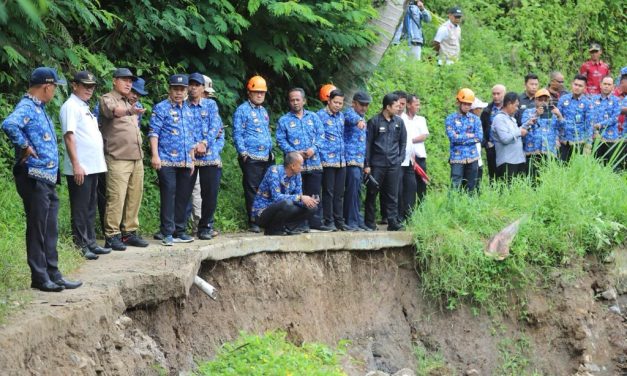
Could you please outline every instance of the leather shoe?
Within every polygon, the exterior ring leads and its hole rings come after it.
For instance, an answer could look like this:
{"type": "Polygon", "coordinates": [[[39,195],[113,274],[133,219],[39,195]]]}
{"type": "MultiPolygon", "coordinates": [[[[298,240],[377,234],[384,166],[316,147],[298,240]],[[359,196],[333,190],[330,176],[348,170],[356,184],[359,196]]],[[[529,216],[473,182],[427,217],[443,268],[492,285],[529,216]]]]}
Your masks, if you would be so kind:
{"type": "Polygon", "coordinates": [[[79,287],[83,284],[81,281],[72,281],[62,278],[53,282],[55,283],[55,284],[63,287],[67,289],[75,289],[79,287]]]}
{"type": "Polygon", "coordinates": [[[353,228],[349,226],[344,223],[338,223],[340,224],[336,224],[336,228],[340,230],[341,231],[353,231],[353,228]]]}
{"type": "Polygon", "coordinates": [[[248,231],[251,232],[255,233],[259,233],[261,232],[261,228],[256,224],[251,224],[249,227],[248,231]]]}
{"type": "Polygon", "coordinates": [[[91,248],[91,252],[97,255],[102,255],[111,253],[112,249],[110,248],[105,248],[98,246],[96,246],[91,248]]]}
{"type": "Polygon", "coordinates": [[[84,258],[88,260],[96,260],[100,257],[99,256],[92,252],[89,248],[86,247],[81,250],[81,251],[84,258]]]}
{"type": "Polygon", "coordinates": [[[59,285],[51,281],[47,281],[43,283],[38,283],[32,282],[31,284],[31,288],[37,289],[41,291],[48,292],[60,292],[64,290],[66,288],[62,285],[59,285]]]}
{"type": "Polygon", "coordinates": [[[212,238],[211,230],[209,229],[205,229],[203,230],[198,232],[197,235],[198,239],[203,240],[211,240],[212,238]]]}

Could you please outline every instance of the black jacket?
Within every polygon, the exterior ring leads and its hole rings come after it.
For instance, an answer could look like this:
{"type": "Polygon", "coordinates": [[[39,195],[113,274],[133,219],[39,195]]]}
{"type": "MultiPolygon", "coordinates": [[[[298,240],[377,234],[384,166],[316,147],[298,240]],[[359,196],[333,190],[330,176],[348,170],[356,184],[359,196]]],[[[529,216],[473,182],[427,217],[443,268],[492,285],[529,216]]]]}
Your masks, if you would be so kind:
{"type": "Polygon", "coordinates": [[[367,134],[365,167],[383,167],[400,166],[404,158],[407,139],[407,134],[403,120],[399,116],[395,116],[389,121],[380,113],[367,121],[367,134]]]}

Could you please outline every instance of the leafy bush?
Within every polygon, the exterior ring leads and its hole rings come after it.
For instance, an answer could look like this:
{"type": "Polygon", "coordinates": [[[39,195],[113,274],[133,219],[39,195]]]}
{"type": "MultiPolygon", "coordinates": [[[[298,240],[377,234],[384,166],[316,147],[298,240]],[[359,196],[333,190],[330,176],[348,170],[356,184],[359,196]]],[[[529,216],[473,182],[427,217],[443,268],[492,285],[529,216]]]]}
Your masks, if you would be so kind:
{"type": "Polygon", "coordinates": [[[321,375],[345,375],[339,364],[339,358],[345,354],[345,343],[340,343],[339,348],[334,350],[322,344],[310,343],[305,343],[301,346],[296,346],[286,340],[286,333],[278,331],[265,333],[264,335],[254,335],[241,333],[239,338],[233,342],[225,344],[219,351],[214,360],[199,365],[197,375],[321,375]]]}
{"type": "Polygon", "coordinates": [[[508,293],[527,286],[540,275],[548,275],[547,271],[572,262],[587,254],[602,255],[614,246],[624,241],[627,234],[627,203],[624,199],[627,194],[626,175],[616,175],[611,168],[600,165],[593,157],[577,154],[567,166],[553,159],[542,166],[540,178],[535,186],[525,179],[516,179],[509,188],[503,185],[483,186],[479,197],[446,190],[431,192],[412,216],[409,227],[415,236],[423,290],[429,296],[444,300],[449,308],[455,308],[462,300],[488,306],[502,306],[509,303],[505,299],[508,293]],[[509,257],[503,261],[496,261],[484,255],[487,240],[513,221],[527,216],[513,242],[509,257]]]}

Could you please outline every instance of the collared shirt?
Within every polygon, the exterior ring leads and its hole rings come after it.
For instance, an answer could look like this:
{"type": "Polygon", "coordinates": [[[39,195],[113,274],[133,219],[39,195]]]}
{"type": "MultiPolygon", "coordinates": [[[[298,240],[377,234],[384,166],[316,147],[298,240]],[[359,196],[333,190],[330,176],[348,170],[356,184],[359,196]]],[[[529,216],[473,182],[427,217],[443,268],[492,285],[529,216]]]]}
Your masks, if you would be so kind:
{"type": "Polygon", "coordinates": [[[359,129],[358,124],[361,121],[365,122],[364,116],[360,115],[351,107],[344,112],[345,121],[344,128],[345,157],[347,166],[355,166],[363,168],[366,149],[366,136],[367,128],[359,129]]]}
{"type": "Polygon", "coordinates": [[[524,112],[528,109],[533,108],[535,108],[535,103],[534,96],[528,96],[526,92],[522,92],[519,96],[519,109],[516,114],[516,119],[519,127],[520,126],[522,125],[522,116],[524,112]]]}
{"type": "Polygon", "coordinates": [[[440,43],[439,58],[442,64],[443,63],[459,59],[461,48],[460,49],[461,37],[461,27],[452,23],[449,19],[439,27],[433,41],[440,43]]]}
{"type": "Polygon", "coordinates": [[[195,154],[195,166],[222,166],[220,154],[224,146],[224,132],[221,132],[223,124],[219,112],[217,104],[213,99],[201,98],[198,104],[194,104],[188,101],[187,104],[193,114],[194,124],[194,140],[195,144],[204,143],[206,147],[206,153],[202,155],[195,154]]]}
{"type": "Polygon", "coordinates": [[[324,141],[324,130],[319,118],[315,113],[304,109],[303,115],[300,119],[292,112],[288,112],[279,119],[276,131],[276,140],[279,147],[285,154],[297,151],[305,151],[311,148],[314,152],[313,156],[304,160],[303,168],[303,172],[321,170],[322,168],[319,151],[320,146],[324,141]]]}
{"type": "Polygon", "coordinates": [[[54,125],[46,112],[44,103],[27,93],[17,105],[12,113],[2,122],[2,128],[15,148],[15,166],[20,162],[22,150],[30,146],[37,155],[37,159],[30,155],[24,163],[29,177],[53,185],[58,182],[59,160],[56,136],[54,125]]]}
{"type": "Polygon", "coordinates": [[[601,135],[603,141],[608,142],[616,142],[621,136],[618,126],[618,116],[620,115],[621,107],[619,98],[611,94],[605,97],[601,94],[591,97],[592,107],[590,114],[591,122],[593,127],[599,124],[600,128],[598,131],[601,135]]]}
{"type": "Polygon", "coordinates": [[[449,115],[445,120],[446,132],[450,142],[450,152],[449,163],[455,163],[468,164],[478,160],[480,157],[476,144],[483,141],[483,132],[480,118],[471,113],[464,114],[456,112],[449,115]]]}
{"type": "Polygon", "coordinates": [[[286,175],[284,165],[272,165],[267,171],[257,191],[252,208],[252,213],[253,217],[259,217],[265,209],[274,203],[287,200],[296,203],[301,203],[302,187],[301,173],[290,176],[286,175]]]}
{"type": "Polygon", "coordinates": [[[496,160],[496,165],[499,166],[503,164],[520,164],[525,162],[525,156],[523,149],[521,130],[518,126],[514,117],[502,111],[495,116],[492,126],[492,132],[495,144],[496,160]]]}
{"type": "Polygon", "coordinates": [[[400,166],[405,153],[407,139],[405,126],[403,121],[400,117],[395,115],[388,121],[381,112],[368,121],[367,126],[367,135],[366,150],[365,167],[385,167],[400,166]]]}
{"type": "MultiPolygon", "coordinates": [[[[74,94],[71,95],[62,106],[60,110],[60,118],[63,136],[69,132],[73,132],[76,152],[79,164],[84,170],[87,175],[98,173],[106,172],[107,168],[104,155],[102,138],[96,118],[90,110],[89,105],[74,94]]],[[[67,144],[64,150],[63,174],[67,175],[73,175],[73,167],[67,151],[67,144]]]]}
{"type": "Polygon", "coordinates": [[[591,102],[588,96],[582,95],[576,100],[572,94],[568,93],[560,97],[558,104],[558,108],[565,119],[559,129],[559,136],[560,142],[578,143],[591,142],[593,131],[590,119],[591,102]]]}
{"type": "Polygon", "coordinates": [[[241,156],[246,156],[252,159],[262,161],[268,161],[272,148],[272,138],[270,130],[268,113],[263,106],[257,106],[247,100],[238,107],[233,116],[233,138],[237,153],[241,156]]]}
{"type": "Polygon", "coordinates": [[[99,108],[98,121],[103,138],[105,154],[119,160],[139,160],[143,158],[142,143],[142,139],[140,130],[138,126],[138,117],[135,115],[127,115],[120,117],[114,117],[114,109],[118,107],[123,107],[130,110],[131,106],[127,98],[114,90],[100,97],[99,102],[99,108]]]}
{"type": "Polygon", "coordinates": [[[418,6],[413,4],[409,6],[405,15],[403,24],[406,36],[410,45],[415,44],[423,44],[424,40],[422,22],[428,23],[431,22],[432,18],[429,12],[425,9],[421,11],[418,6]]]}
{"type": "Polygon", "coordinates": [[[602,61],[595,62],[591,60],[587,60],[580,68],[580,74],[586,76],[587,80],[586,85],[587,83],[586,93],[591,95],[600,94],[600,85],[602,78],[610,74],[610,69],[608,64],[602,61]]]}
{"type": "Polygon", "coordinates": [[[401,165],[404,166],[409,166],[410,157],[411,159],[413,154],[418,158],[426,158],[427,156],[424,142],[413,143],[413,138],[422,135],[429,134],[427,126],[426,119],[422,116],[415,115],[410,119],[406,112],[401,115],[401,117],[405,125],[407,136],[406,150],[404,159],[401,165]]]}
{"type": "Polygon", "coordinates": [[[320,144],[319,151],[322,167],[344,167],[346,164],[345,155],[344,132],[344,126],[345,120],[344,115],[341,111],[332,115],[326,107],[319,110],[317,114],[322,124],[324,133],[322,143],[320,144]]]}
{"type": "Polygon", "coordinates": [[[158,138],[158,152],[162,166],[173,167],[190,168],[194,165],[191,153],[192,149],[196,146],[194,126],[194,118],[192,112],[187,103],[177,104],[169,99],[166,99],[154,106],[150,122],[148,138],[158,138]]]}
{"type": "Polygon", "coordinates": [[[530,120],[537,116],[537,109],[533,108],[525,111],[522,117],[522,126],[528,130],[527,135],[523,137],[523,149],[526,155],[541,154],[550,154],[557,155],[558,149],[558,126],[559,120],[551,113],[548,118],[542,116],[537,118],[535,123],[531,124],[530,120]]]}

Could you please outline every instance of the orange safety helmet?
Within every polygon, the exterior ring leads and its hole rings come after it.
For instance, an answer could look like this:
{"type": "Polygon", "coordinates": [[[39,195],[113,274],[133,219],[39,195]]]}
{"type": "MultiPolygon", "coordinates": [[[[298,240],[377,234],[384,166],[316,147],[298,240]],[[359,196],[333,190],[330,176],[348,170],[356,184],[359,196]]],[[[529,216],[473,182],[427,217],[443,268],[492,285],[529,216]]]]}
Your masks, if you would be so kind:
{"type": "Polygon", "coordinates": [[[474,92],[470,89],[466,88],[463,88],[458,91],[456,98],[459,102],[464,103],[471,104],[475,101],[475,96],[474,92]]]}
{"type": "Polygon", "coordinates": [[[264,78],[258,75],[251,77],[247,84],[247,89],[248,91],[252,91],[267,92],[267,86],[266,82],[264,78]]]}
{"type": "Polygon", "coordinates": [[[333,90],[338,89],[332,84],[326,84],[321,87],[321,88],[319,92],[319,98],[321,101],[326,102],[329,100],[330,94],[333,90]]]}

